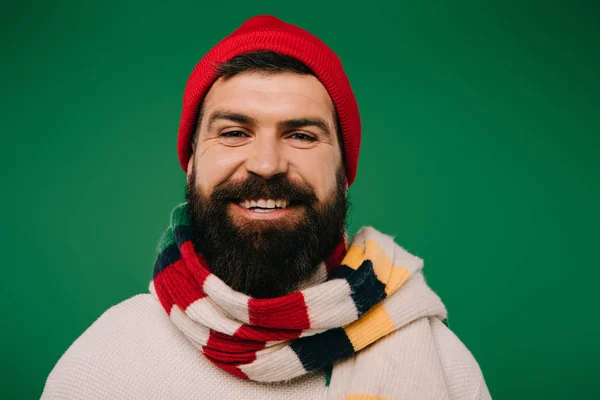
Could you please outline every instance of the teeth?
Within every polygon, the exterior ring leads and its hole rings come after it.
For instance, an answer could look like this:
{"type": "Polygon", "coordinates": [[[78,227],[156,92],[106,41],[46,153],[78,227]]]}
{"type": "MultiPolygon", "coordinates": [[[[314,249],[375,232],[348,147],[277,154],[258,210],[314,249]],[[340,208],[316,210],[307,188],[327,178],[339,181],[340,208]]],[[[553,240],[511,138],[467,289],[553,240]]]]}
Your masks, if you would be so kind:
{"type": "Polygon", "coordinates": [[[256,212],[269,212],[269,209],[276,209],[286,208],[289,204],[287,200],[258,199],[260,200],[244,200],[240,201],[239,205],[245,208],[248,209],[254,208],[256,212]]]}

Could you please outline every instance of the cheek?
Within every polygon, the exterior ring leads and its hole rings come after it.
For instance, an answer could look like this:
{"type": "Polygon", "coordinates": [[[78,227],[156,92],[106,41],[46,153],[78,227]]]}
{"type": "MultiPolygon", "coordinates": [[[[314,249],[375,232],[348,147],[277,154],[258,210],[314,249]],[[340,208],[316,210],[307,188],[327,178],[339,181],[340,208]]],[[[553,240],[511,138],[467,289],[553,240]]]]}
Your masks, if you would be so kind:
{"type": "Polygon", "coordinates": [[[306,151],[294,159],[291,170],[300,176],[300,180],[308,184],[315,192],[318,198],[322,201],[330,196],[336,185],[336,173],[340,160],[331,154],[320,154],[317,152],[306,151]]]}
{"type": "Polygon", "coordinates": [[[230,149],[219,148],[219,146],[214,146],[204,149],[198,149],[198,153],[195,157],[195,172],[196,186],[203,191],[205,195],[209,195],[216,186],[232,177],[243,162],[244,158],[240,152],[233,151],[230,149]]]}

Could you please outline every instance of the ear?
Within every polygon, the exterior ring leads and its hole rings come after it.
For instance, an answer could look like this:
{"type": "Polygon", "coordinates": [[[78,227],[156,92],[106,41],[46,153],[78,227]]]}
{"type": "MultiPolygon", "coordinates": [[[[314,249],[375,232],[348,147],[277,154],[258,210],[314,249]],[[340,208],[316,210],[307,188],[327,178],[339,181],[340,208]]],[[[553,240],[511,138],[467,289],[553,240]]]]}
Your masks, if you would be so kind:
{"type": "Polygon", "coordinates": [[[194,153],[192,153],[189,158],[186,171],[186,179],[188,186],[190,183],[193,171],[194,155],[194,153]]]}

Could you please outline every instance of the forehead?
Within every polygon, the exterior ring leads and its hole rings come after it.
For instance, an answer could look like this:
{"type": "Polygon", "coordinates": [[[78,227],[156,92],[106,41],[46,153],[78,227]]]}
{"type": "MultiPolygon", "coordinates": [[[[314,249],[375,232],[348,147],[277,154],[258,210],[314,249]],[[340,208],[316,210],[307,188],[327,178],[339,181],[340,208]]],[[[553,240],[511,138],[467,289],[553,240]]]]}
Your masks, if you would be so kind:
{"type": "Polygon", "coordinates": [[[314,76],[285,72],[267,75],[259,72],[244,72],[229,78],[219,78],[213,85],[207,94],[204,101],[204,109],[208,114],[213,109],[225,107],[254,114],[255,118],[266,117],[281,117],[282,119],[300,116],[317,116],[333,123],[335,119],[334,105],[327,91],[320,81],[314,76]]]}

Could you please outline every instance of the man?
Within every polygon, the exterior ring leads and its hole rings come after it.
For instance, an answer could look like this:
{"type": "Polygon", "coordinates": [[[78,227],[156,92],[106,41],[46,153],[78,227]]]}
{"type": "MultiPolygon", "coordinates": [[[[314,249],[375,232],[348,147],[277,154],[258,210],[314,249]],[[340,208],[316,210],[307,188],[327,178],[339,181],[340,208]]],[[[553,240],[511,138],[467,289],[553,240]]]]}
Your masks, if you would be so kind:
{"type": "Polygon", "coordinates": [[[160,240],[150,293],[138,295],[106,311],[62,356],[47,380],[42,398],[267,399],[490,399],[485,381],[473,356],[444,324],[446,309],[426,283],[421,272],[423,262],[394,243],[393,239],[371,228],[362,228],[349,243],[345,235],[346,192],[356,176],[360,135],[359,111],[345,73],[336,55],[314,35],[269,16],[261,16],[250,19],[216,46],[197,64],[186,86],[178,140],[179,161],[187,174],[186,202],[173,209],[169,227],[160,240]]]}

